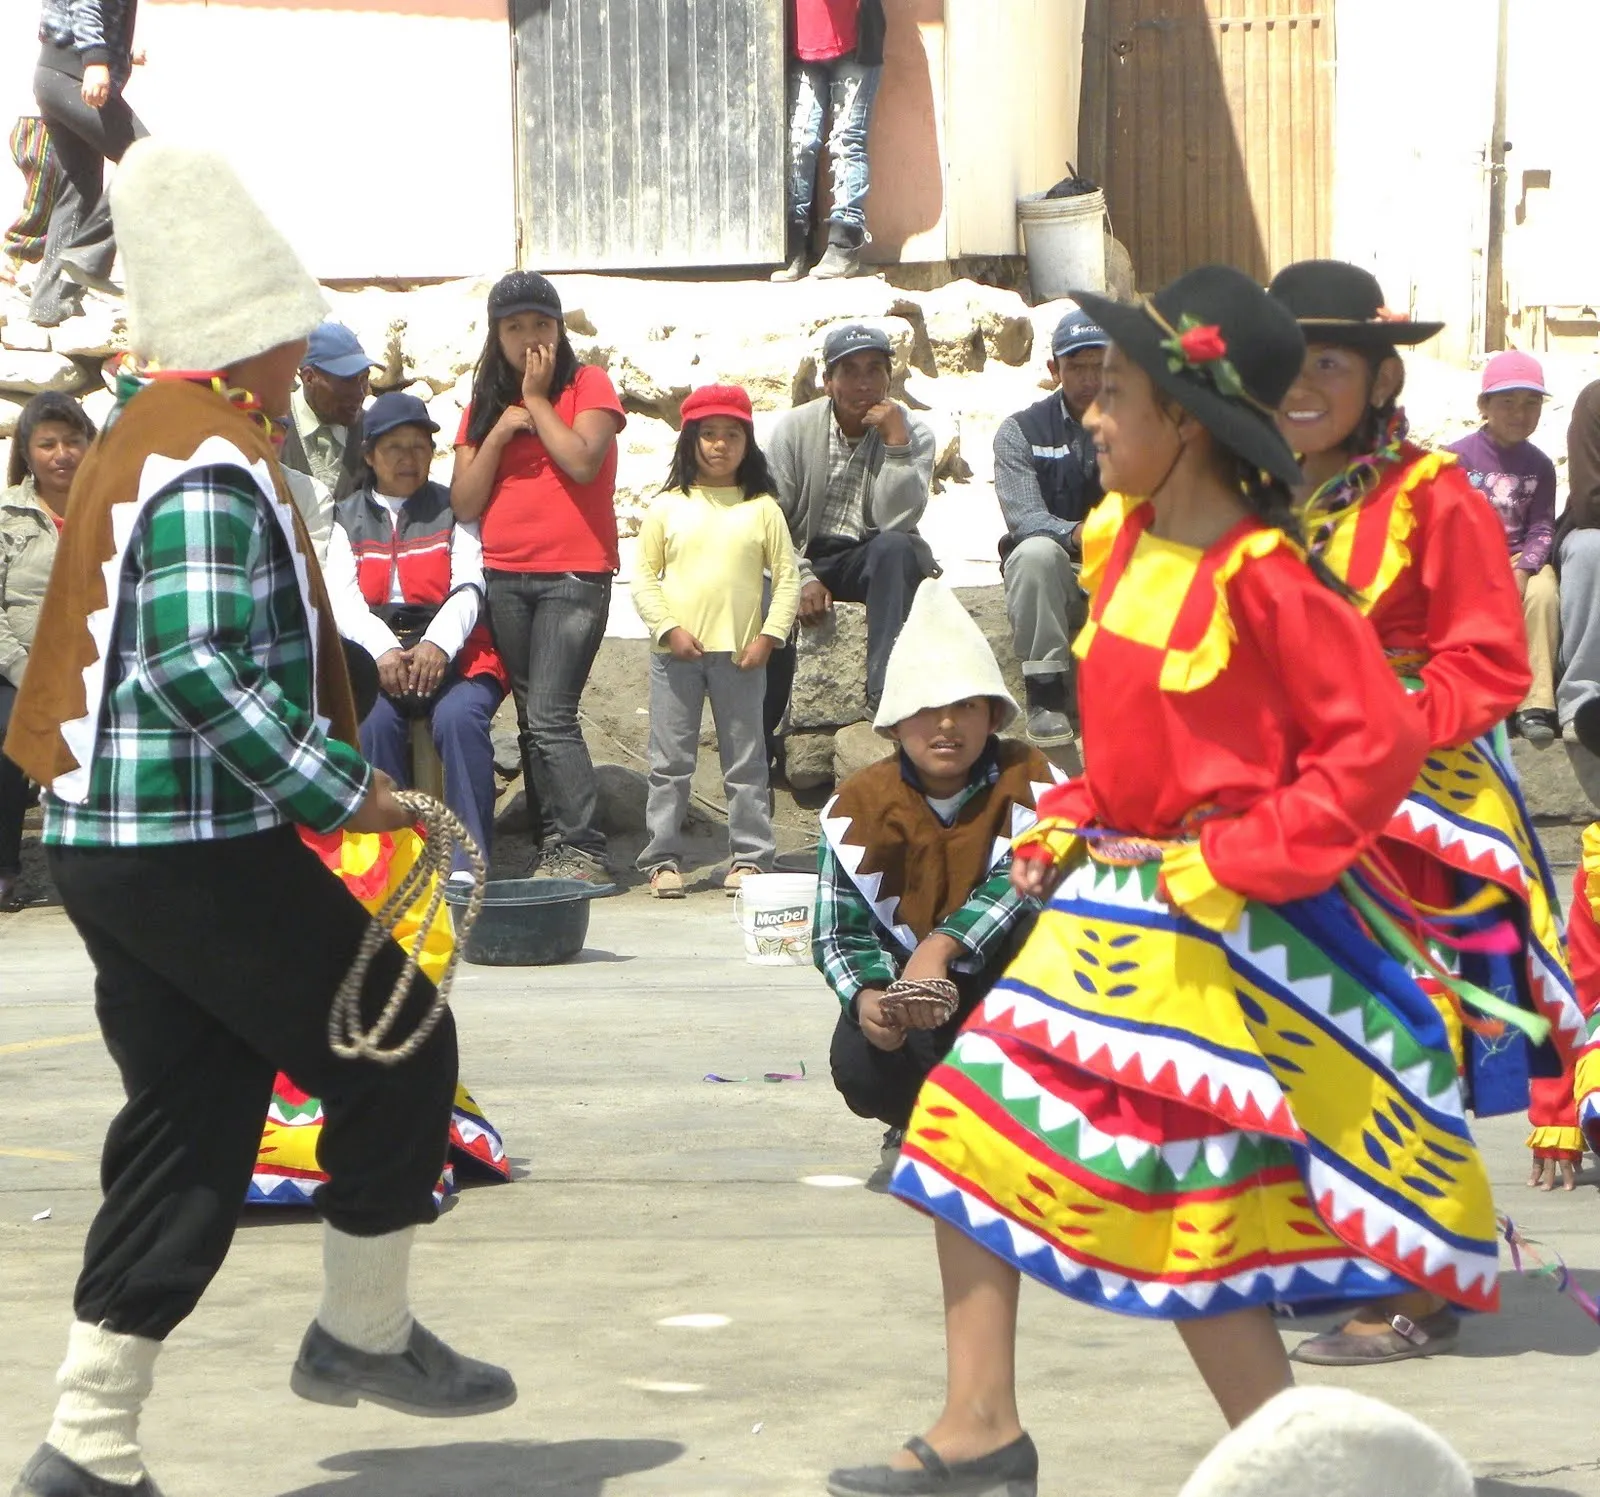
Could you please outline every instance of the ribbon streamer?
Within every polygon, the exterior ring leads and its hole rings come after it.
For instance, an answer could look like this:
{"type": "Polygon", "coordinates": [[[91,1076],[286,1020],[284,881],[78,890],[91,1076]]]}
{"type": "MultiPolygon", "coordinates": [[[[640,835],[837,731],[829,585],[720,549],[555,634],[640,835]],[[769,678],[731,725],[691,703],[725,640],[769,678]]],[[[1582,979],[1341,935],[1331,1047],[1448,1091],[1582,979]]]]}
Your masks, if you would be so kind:
{"type": "Polygon", "coordinates": [[[1558,1292],[1569,1296],[1596,1325],[1600,1325],[1600,1304],[1576,1282],[1559,1252],[1549,1248],[1554,1261],[1549,1263],[1535,1250],[1545,1245],[1536,1240],[1526,1238],[1508,1215],[1497,1212],[1497,1221],[1501,1236],[1509,1250],[1514,1271],[1525,1276],[1550,1280],[1558,1292]],[[1524,1267],[1524,1254],[1529,1262],[1530,1267],[1524,1267]]]}

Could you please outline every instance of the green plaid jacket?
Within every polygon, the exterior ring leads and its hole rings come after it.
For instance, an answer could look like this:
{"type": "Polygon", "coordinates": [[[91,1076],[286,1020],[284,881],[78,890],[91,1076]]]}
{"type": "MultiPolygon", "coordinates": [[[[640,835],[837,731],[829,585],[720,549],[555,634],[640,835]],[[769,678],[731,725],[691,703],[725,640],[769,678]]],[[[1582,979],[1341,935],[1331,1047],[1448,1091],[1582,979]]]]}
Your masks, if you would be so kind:
{"type": "Polygon", "coordinates": [[[235,467],[194,468],[150,501],[138,522],[124,558],[88,794],[81,805],[44,793],[44,841],[51,845],[105,847],[218,840],[255,833],[291,822],[328,832],[349,819],[367,792],[372,772],[356,749],[327,737],[315,723],[311,641],[305,609],[288,544],[250,478],[235,467]]]}
{"type": "MultiPolygon", "coordinates": [[[[813,927],[813,961],[847,1011],[864,988],[883,988],[898,977],[911,955],[877,917],[824,836],[819,846],[819,887],[813,927]]],[[[1038,907],[1034,901],[1015,894],[1010,881],[1011,859],[1008,855],[955,912],[935,928],[964,946],[970,955],[957,963],[958,970],[979,971],[1003,951],[1021,918],[1038,907]]],[[[997,775],[992,766],[988,775],[967,786],[956,809],[991,788],[997,775]]]]}

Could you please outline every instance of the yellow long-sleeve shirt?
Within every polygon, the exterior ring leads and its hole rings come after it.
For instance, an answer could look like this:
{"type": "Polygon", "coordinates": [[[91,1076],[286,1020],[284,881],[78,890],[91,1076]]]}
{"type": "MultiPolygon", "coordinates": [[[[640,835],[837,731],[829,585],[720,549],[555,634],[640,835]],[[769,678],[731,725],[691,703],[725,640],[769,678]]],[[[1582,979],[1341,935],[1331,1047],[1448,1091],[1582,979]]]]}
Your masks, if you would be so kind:
{"type": "Polygon", "coordinates": [[[687,629],[707,652],[741,652],[761,633],[786,641],[798,611],[800,581],[787,521],[773,497],[744,498],[741,489],[695,487],[690,493],[665,492],[649,508],[639,534],[636,575],[631,588],[634,604],[658,650],[665,650],[664,638],[675,626],[687,629]],[[766,617],[762,618],[763,572],[771,571],[772,593],[766,617]]]}

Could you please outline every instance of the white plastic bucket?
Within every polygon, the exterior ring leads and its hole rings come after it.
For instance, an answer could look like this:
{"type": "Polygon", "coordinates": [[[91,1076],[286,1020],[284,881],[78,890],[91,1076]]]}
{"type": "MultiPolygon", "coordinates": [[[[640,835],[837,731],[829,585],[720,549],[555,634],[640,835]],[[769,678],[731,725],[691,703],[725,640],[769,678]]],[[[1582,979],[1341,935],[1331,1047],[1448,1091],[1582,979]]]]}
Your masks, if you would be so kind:
{"type": "Polygon", "coordinates": [[[764,966],[811,965],[812,922],[819,881],[815,874],[747,874],[735,902],[735,918],[743,931],[748,963],[764,966]]]}
{"type": "Polygon", "coordinates": [[[1035,193],[1018,200],[1018,213],[1022,227],[1030,280],[1036,301],[1046,301],[1066,296],[1076,288],[1102,293],[1106,288],[1105,223],[1106,206],[1103,192],[1098,191],[1051,200],[1035,193]]]}

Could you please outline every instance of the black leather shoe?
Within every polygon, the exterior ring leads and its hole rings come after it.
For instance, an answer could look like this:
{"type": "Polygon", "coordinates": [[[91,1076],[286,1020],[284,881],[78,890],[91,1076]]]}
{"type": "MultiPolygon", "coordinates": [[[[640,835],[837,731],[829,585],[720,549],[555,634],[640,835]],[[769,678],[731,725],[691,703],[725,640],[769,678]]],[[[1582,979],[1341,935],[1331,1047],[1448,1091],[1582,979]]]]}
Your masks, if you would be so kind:
{"type": "Polygon", "coordinates": [[[1025,1433],[1009,1445],[976,1460],[947,1465],[925,1441],[918,1436],[905,1443],[922,1464],[922,1470],[900,1470],[887,1466],[840,1469],[829,1474],[828,1491],[834,1497],[1037,1497],[1038,1453],[1030,1437],[1025,1433]]]}
{"type": "Polygon", "coordinates": [[[290,1379],[292,1391],[310,1401],[352,1408],[362,1400],[421,1417],[460,1417],[488,1413],[508,1407],[516,1401],[517,1389],[509,1373],[493,1365],[461,1356],[416,1322],[405,1351],[390,1355],[365,1353],[336,1340],[314,1320],[305,1336],[290,1379]]]}
{"type": "Polygon", "coordinates": [[[162,1497],[155,1485],[147,1475],[134,1485],[113,1483],[99,1478],[70,1460],[50,1444],[42,1444],[26,1465],[12,1491],[12,1497],[162,1497]]]}

